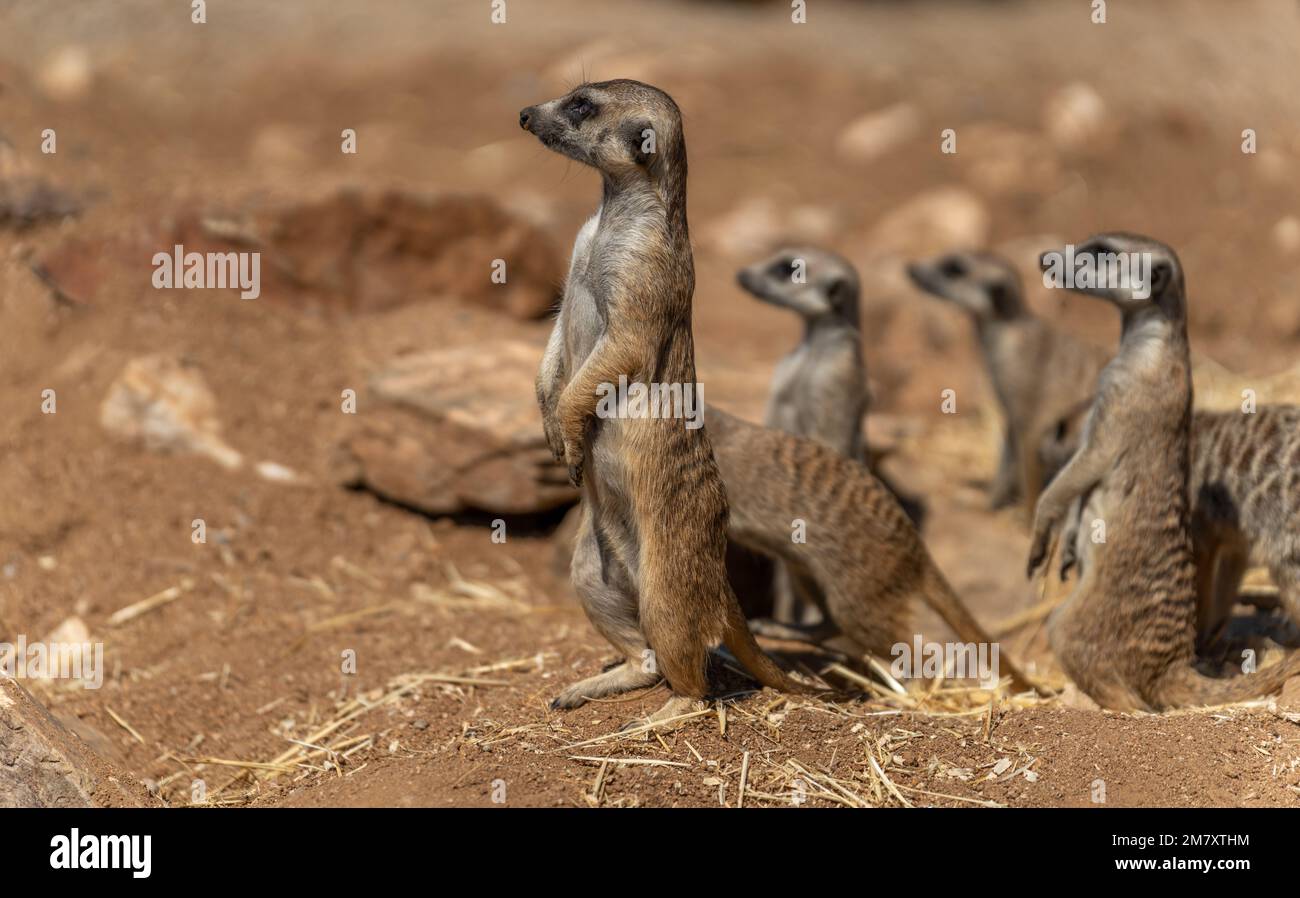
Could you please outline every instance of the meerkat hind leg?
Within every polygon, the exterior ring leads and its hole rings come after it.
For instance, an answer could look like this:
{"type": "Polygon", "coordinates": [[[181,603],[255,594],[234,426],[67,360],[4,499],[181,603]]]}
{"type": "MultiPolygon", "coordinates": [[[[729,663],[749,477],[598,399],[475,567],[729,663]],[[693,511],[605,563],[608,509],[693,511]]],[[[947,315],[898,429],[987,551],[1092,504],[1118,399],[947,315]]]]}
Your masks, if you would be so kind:
{"type": "Polygon", "coordinates": [[[626,661],[564,689],[550,704],[553,709],[579,707],[588,700],[629,691],[655,684],[660,678],[639,625],[636,592],[629,574],[613,554],[603,550],[594,528],[590,507],[584,504],[584,512],[576,539],[571,568],[573,586],[593,627],[621,652],[626,661]]]}
{"type": "Polygon", "coordinates": [[[623,726],[621,730],[631,730],[641,726],[661,723],[690,712],[696,704],[696,700],[686,696],[672,695],[661,708],[646,717],[629,721],[623,726]]]}
{"type": "Polygon", "coordinates": [[[590,700],[622,693],[656,684],[661,678],[656,672],[643,670],[641,660],[628,660],[606,671],[584,679],[564,689],[550,704],[552,710],[578,708],[590,700]]]}

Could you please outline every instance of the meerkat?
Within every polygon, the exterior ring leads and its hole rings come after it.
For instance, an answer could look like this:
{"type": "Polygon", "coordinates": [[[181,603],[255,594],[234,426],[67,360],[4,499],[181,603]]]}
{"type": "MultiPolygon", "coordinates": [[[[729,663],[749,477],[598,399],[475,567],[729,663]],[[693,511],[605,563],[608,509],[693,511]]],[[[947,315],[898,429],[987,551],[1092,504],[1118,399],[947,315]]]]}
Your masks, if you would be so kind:
{"type": "Polygon", "coordinates": [[[538,373],[537,391],[547,443],[582,491],[583,514],[572,564],[573,583],[590,621],[626,658],[620,665],[568,687],[552,701],[553,708],[575,708],[590,700],[666,681],[673,696],[651,719],[662,720],[675,716],[708,693],[707,656],[720,640],[763,685],[790,692],[805,691],[758,648],[728,582],[724,565],[728,503],[706,429],[681,416],[598,415],[599,392],[620,381],[697,391],[691,319],[694,273],[686,210],[687,156],[680,111],[670,95],[630,79],[582,85],[559,98],[521,110],[519,124],[552,150],[600,171],[604,185],[600,207],[577,235],[561,306],[538,373]]]}
{"type": "Polygon", "coordinates": [[[736,279],[743,289],[764,302],[792,310],[804,321],[804,336],[798,346],[778,363],[772,381],[764,419],[765,426],[820,442],[840,454],[865,464],[867,460],[862,421],[868,407],[868,392],[859,329],[859,278],[853,266],[839,254],[809,247],[783,249],[772,256],[739,271],[736,279]]]}
{"type": "Polygon", "coordinates": [[[1075,259],[1122,253],[1149,253],[1150,275],[1146,284],[1079,289],[1116,304],[1122,315],[1119,353],[1102,371],[1078,450],[1037,500],[1028,566],[1031,578],[1048,558],[1051,538],[1077,498],[1099,487],[1108,534],[1070,595],[1048,618],[1048,639],[1057,658],[1079,688],[1103,706],[1119,710],[1163,710],[1176,707],[1226,703],[1275,692],[1300,669],[1300,652],[1256,673],[1229,680],[1209,679],[1194,668],[1197,606],[1196,568],[1190,529],[1189,462],[1192,386],[1183,271],[1174,250],[1149,238],[1115,233],[1094,236],[1074,250],[1075,259]]]}
{"type": "MultiPolygon", "coordinates": [[[[704,415],[731,505],[728,537],[743,546],[781,560],[823,613],[823,622],[807,628],[766,621],[752,622],[760,635],[832,643],[888,659],[894,646],[913,638],[912,612],[918,600],[930,606],[965,642],[990,645],[994,642],[943,577],[899,502],[867,468],[820,443],[749,423],[710,405],[704,415]],[[801,523],[807,528],[801,541],[793,539],[793,528],[801,523]]],[[[1000,652],[1000,664],[1018,690],[1037,689],[1007,654],[1000,652]]]]}
{"type": "Polygon", "coordinates": [[[1059,331],[1032,314],[1024,302],[1020,276],[1007,260],[984,252],[955,252],[907,266],[910,278],[921,290],[956,304],[971,317],[986,370],[1003,413],[1004,432],[997,471],[990,492],[990,505],[996,509],[1012,504],[1019,497],[1030,511],[1048,478],[1039,458],[1042,434],[1080,404],[1090,402],[1094,384],[1110,353],[1059,331]]]}
{"type": "MultiPolygon", "coordinates": [[[[868,392],[858,325],[859,277],[850,263],[836,253],[812,248],[789,248],[737,272],[738,285],[759,300],[794,311],[804,322],[804,335],[799,345],[776,365],[763,423],[768,427],[812,439],[843,455],[865,464],[867,460],[862,421],[868,407],[868,392]]],[[[790,571],[778,561],[769,565],[771,574],[772,618],[781,622],[814,622],[818,611],[808,584],[792,579],[790,571]]]]}
{"type": "MultiPolygon", "coordinates": [[[[739,271],[736,279],[741,287],[759,300],[794,311],[804,322],[803,340],[776,365],[764,419],[765,426],[815,441],[871,468],[863,424],[870,400],[859,329],[860,278],[850,261],[832,251],[808,247],[790,247],[739,271]]],[[[779,621],[808,620],[816,605],[784,567],[777,563],[773,575],[774,618],[779,621]]],[[[913,522],[919,525],[923,514],[919,501],[902,495],[877,469],[872,471],[898,499],[913,522]]]]}
{"type": "MultiPolygon", "coordinates": [[[[1280,603],[1294,622],[1300,624],[1300,476],[1300,406],[1263,406],[1251,412],[1194,410],[1191,423],[1189,491],[1191,533],[1197,577],[1197,620],[1198,650],[1205,651],[1221,637],[1238,596],[1243,577],[1252,561],[1265,566],[1278,588],[1280,603]]],[[[1090,522],[1101,519],[1100,503],[1090,498],[1087,507],[1071,513],[1072,528],[1063,535],[1062,579],[1075,564],[1082,573],[1088,566],[1092,543],[1083,534],[1090,522]]]]}

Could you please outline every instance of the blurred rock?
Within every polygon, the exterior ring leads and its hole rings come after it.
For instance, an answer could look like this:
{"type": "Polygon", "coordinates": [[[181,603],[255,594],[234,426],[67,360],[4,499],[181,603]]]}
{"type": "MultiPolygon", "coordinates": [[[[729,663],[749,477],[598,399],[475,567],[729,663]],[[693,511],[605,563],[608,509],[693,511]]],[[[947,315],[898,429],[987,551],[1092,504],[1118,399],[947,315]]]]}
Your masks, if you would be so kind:
{"type": "Polygon", "coordinates": [[[394,191],[376,197],[346,190],[320,202],[282,208],[251,217],[187,215],[174,228],[174,239],[189,251],[210,252],[257,250],[268,254],[262,270],[262,296],[303,306],[324,305],[354,312],[381,310],[432,296],[457,298],[495,308],[524,319],[540,318],[552,310],[563,275],[562,260],[545,231],[485,196],[451,194],[425,198],[394,191]],[[493,282],[496,260],[504,261],[504,282],[493,282]]]}
{"type": "Polygon", "coordinates": [[[842,158],[856,162],[870,162],[897,148],[915,137],[920,132],[921,118],[915,107],[908,103],[899,103],[865,115],[850,123],[839,136],[836,145],[837,152],[842,158]]]}
{"type": "Polygon", "coordinates": [[[990,228],[990,217],[983,203],[971,191],[955,187],[941,187],[921,193],[882,216],[871,230],[867,243],[873,254],[899,256],[910,259],[960,248],[980,248],[987,244],[990,228]]]}
{"type": "Polygon", "coordinates": [[[19,808],[58,807],[143,806],[141,792],[60,723],[14,678],[0,672],[0,807],[19,808]]]}
{"type": "Polygon", "coordinates": [[[1285,682],[1277,701],[1277,705],[1282,709],[1289,712],[1300,712],[1300,677],[1292,677],[1285,682]]]}
{"type": "Polygon", "coordinates": [[[992,122],[964,126],[958,131],[956,160],[973,187],[993,196],[1025,194],[1043,195],[1060,187],[1061,171],[1056,152],[1049,142],[1039,136],[992,122]]]}
{"type": "Polygon", "coordinates": [[[1053,142],[1064,149],[1079,150],[1099,143],[1110,137],[1116,130],[1111,113],[1102,97],[1089,84],[1080,81],[1068,84],[1053,93],[1046,102],[1043,117],[1044,129],[1053,142]]]}
{"type": "Polygon", "coordinates": [[[288,467],[272,461],[261,461],[256,464],[255,469],[258,475],[264,479],[272,482],[288,484],[298,484],[304,482],[302,476],[292,469],[288,467]]]}
{"type": "Polygon", "coordinates": [[[202,454],[229,469],[240,468],[243,460],[241,454],[224,442],[216,412],[216,400],[199,372],[171,356],[159,354],[131,359],[110,389],[101,407],[100,421],[103,427],[115,436],[136,442],[153,451],[202,454]]]}
{"type": "Polygon", "coordinates": [[[702,230],[702,242],[711,249],[733,259],[749,259],[791,243],[817,243],[826,241],[835,233],[837,222],[835,214],[825,207],[806,205],[783,209],[771,197],[753,197],[742,201],[732,210],[705,224],[702,230]]]}
{"type": "Polygon", "coordinates": [[[1276,222],[1272,230],[1272,238],[1275,246],[1279,252],[1285,255],[1291,255],[1300,250],[1300,219],[1293,215],[1288,215],[1276,222]]]}
{"type": "Polygon", "coordinates": [[[57,49],[46,61],[38,73],[38,80],[42,89],[49,98],[57,101],[68,102],[82,99],[88,92],[93,82],[94,74],[89,55],[84,47],[73,45],[57,49]]]}
{"type": "Polygon", "coordinates": [[[432,514],[456,514],[470,509],[511,515],[544,512],[575,501],[577,494],[546,447],[533,383],[543,348],[519,341],[497,341],[399,358],[371,378],[365,413],[356,417],[357,428],[340,441],[335,459],[337,480],[347,485],[366,488],[379,495],[432,514]]]}
{"type": "MultiPolygon", "coordinates": [[[[43,157],[20,154],[8,140],[0,135],[0,227],[19,231],[47,222],[56,222],[78,214],[82,208],[81,202],[70,194],[50,184],[41,177],[41,170],[35,160],[43,157]]],[[[27,251],[16,246],[10,250],[24,256],[27,251]]]]}

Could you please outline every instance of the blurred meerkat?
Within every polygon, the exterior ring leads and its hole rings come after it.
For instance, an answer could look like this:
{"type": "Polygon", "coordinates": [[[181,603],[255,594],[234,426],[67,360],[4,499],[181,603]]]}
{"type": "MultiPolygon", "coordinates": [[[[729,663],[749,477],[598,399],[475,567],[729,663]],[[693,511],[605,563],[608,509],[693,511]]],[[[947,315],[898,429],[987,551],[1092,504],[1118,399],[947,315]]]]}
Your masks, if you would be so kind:
{"type": "MultiPolygon", "coordinates": [[[[1194,410],[1191,421],[1189,490],[1191,535],[1197,576],[1197,646],[1204,651],[1222,636],[1251,561],[1265,566],[1279,591],[1279,601],[1294,622],[1300,622],[1300,406],[1259,406],[1254,412],[1194,410]]],[[[1094,548],[1087,532],[1093,520],[1104,519],[1098,502],[1089,500],[1088,506],[1072,515],[1073,524],[1062,539],[1070,551],[1062,556],[1061,577],[1074,565],[1085,571],[1094,548]]]]}
{"type": "Polygon", "coordinates": [[[762,301],[794,311],[804,322],[804,336],[798,346],[777,364],[771,385],[764,421],[765,426],[814,440],[845,456],[865,464],[867,460],[862,423],[869,401],[859,330],[859,277],[851,264],[838,254],[809,247],[784,249],[769,258],[740,270],[736,279],[742,288],[762,301]]]}
{"type": "Polygon", "coordinates": [[[520,124],[550,149],[601,171],[604,188],[600,208],[577,235],[562,304],[538,374],[537,390],[547,442],[583,492],[583,510],[572,566],[573,583],[592,625],[624,655],[625,662],[563,690],[551,707],[573,709],[592,699],[651,685],[663,677],[674,694],[652,719],[671,717],[708,693],[707,655],[720,640],[762,684],[786,691],[804,691],[757,647],[727,579],[724,565],[728,504],[706,429],[682,416],[598,415],[599,391],[619,382],[674,385],[683,393],[697,389],[691,322],[694,273],[686,210],[687,158],[680,113],[670,95],[630,79],[582,85],[559,98],[520,111],[520,124]]]}
{"type": "MultiPolygon", "coordinates": [[[[885,485],[862,465],[819,443],[746,422],[711,406],[704,415],[732,508],[727,537],[746,547],[781,560],[824,614],[822,623],[808,628],[763,621],[751,622],[760,635],[836,643],[848,652],[869,652],[888,660],[895,645],[910,641],[914,633],[911,614],[918,600],[933,608],[964,642],[990,645],[994,643],[938,570],[910,519],[885,485]],[[798,519],[808,527],[803,542],[792,540],[792,528],[798,519]]],[[[1019,690],[1036,688],[1008,655],[999,652],[1001,666],[1019,690]]]]}
{"type": "Polygon", "coordinates": [[[986,370],[1004,416],[1004,433],[997,473],[992,485],[990,500],[993,508],[1007,506],[1020,497],[1031,511],[1045,482],[1049,479],[1040,462],[1041,434],[1082,403],[1089,403],[1097,376],[1109,358],[1109,352],[1060,332],[1032,314],[1024,302],[1021,281],[1014,267],[1005,259],[985,252],[956,252],[908,265],[908,274],[919,289],[952,302],[967,312],[972,320],[986,370]]]}
{"type": "Polygon", "coordinates": [[[1099,487],[1108,540],[1092,556],[1075,589],[1048,620],[1049,641],[1059,661],[1080,689],[1104,706],[1121,710],[1162,710],[1180,706],[1228,703],[1274,692],[1300,670],[1300,653],[1293,653],[1280,663],[1233,680],[1215,680],[1194,669],[1197,613],[1197,573],[1192,544],[1188,490],[1192,387],[1183,272],[1175,252],[1152,239],[1124,234],[1101,234],[1076,247],[1074,257],[1148,253],[1151,264],[1145,299],[1133,284],[1079,290],[1114,302],[1121,312],[1120,352],[1103,369],[1078,450],[1038,499],[1027,568],[1031,576],[1048,559],[1050,539],[1075,499],[1099,487]]]}
{"type": "MultiPolygon", "coordinates": [[[[862,421],[868,405],[868,392],[858,327],[859,276],[850,263],[836,253],[812,248],[788,248],[737,272],[738,285],[760,300],[796,312],[804,323],[804,336],[798,346],[778,363],[772,380],[764,420],[765,426],[817,441],[840,454],[865,464],[867,460],[862,421]]],[[[806,622],[817,615],[814,600],[779,561],[771,564],[772,616],[777,621],[806,622]]]]}

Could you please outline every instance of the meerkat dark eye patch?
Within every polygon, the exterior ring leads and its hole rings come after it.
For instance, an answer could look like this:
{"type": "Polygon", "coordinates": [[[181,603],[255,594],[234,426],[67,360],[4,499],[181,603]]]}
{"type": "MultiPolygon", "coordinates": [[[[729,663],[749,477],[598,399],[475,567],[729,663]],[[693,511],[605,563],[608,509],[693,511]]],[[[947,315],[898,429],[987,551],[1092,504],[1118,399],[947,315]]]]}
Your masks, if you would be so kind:
{"type": "Polygon", "coordinates": [[[943,260],[939,267],[939,271],[943,276],[953,278],[958,278],[966,276],[968,270],[963,261],[956,257],[950,257],[943,260]]]}
{"type": "Polygon", "coordinates": [[[597,114],[599,108],[585,97],[579,96],[570,99],[564,107],[563,114],[575,128],[580,126],[583,122],[597,114]]]}
{"type": "Polygon", "coordinates": [[[781,259],[774,262],[768,267],[767,272],[771,277],[783,280],[788,280],[792,279],[795,269],[792,259],[781,259]]]}

